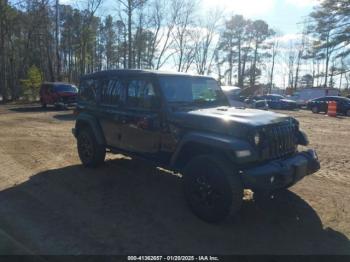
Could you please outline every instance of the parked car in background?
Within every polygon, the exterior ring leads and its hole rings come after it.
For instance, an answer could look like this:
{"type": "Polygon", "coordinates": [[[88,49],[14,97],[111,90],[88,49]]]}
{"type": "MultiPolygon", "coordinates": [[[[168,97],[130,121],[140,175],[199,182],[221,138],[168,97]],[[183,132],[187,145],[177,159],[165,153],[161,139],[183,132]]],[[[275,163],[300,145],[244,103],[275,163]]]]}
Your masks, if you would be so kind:
{"type": "Polygon", "coordinates": [[[70,106],[74,106],[76,105],[78,90],[76,86],[72,84],[67,83],[55,82],[46,82],[41,85],[40,92],[40,100],[42,107],[46,108],[48,104],[49,105],[53,105],[57,108],[66,108],[70,106]]]}
{"type": "Polygon", "coordinates": [[[269,108],[274,109],[282,109],[293,110],[298,108],[298,106],[296,102],[292,100],[288,99],[281,95],[273,94],[267,94],[269,95],[260,96],[260,99],[266,100],[269,107],[269,108]]]}
{"type": "Polygon", "coordinates": [[[240,96],[241,90],[241,88],[234,86],[221,86],[221,89],[227,98],[229,102],[232,107],[247,107],[246,103],[244,101],[245,98],[240,96]]]}
{"type": "Polygon", "coordinates": [[[289,97],[292,100],[296,101],[299,107],[303,107],[306,106],[308,101],[318,98],[328,96],[339,96],[340,94],[339,90],[338,89],[326,88],[304,88],[306,89],[301,89],[293,94],[293,95],[289,97]]]}
{"type": "Polygon", "coordinates": [[[239,87],[231,86],[221,86],[221,88],[223,92],[228,99],[231,106],[234,107],[245,107],[258,109],[267,110],[268,108],[267,102],[264,100],[262,100],[257,97],[253,97],[247,98],[246,96],[242,96],[241,94],[241,90],[239,87]]]}
{"type": "Polygon", "coordinates": [[[307,103],[307,108],[313,112],[314,113],[324,112],[327,113],[328,109],[328,103],[331,101],[335,101],[337,104],[337,113],[345,115],[350,116],[350,99],[345,97],[335,96],[326,96],[328,97],[323,97],[315,99],[312,100],[307,103]]]}
{"type": "Polygon", "coordinates": [[[245,99],[245,103],[247,104],[249,108],[252,108],[264,110],[268,110],[269,108],[267,101],[258,96],[254,96],[245,99]]]}

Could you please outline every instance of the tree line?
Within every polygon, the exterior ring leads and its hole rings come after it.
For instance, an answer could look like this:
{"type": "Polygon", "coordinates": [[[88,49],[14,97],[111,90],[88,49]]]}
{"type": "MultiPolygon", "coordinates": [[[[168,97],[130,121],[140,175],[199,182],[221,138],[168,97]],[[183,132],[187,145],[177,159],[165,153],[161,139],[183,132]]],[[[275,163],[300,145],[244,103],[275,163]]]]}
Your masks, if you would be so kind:
{"type": "Polygon", "coordinates": [[[316,6],[309,16],[303,22],[303,27],[300,39],[294,45],[290,45],[289,50],[285,55],[285,59],[287,62],[289,75],[288,80],[288,86],[295,89],[299,86],[318,87],[342,88],[349,92],[350,68],[349,53],[350,55],[350,2],[347,0],[323,0],[316,6]],[[305,75],[300,76],[300,71],[304,66],[305,75]]]}
{"type": "Polygon", "coordinates": [[[349,21],[350,3],[345,0],[325,0],[312,12],[301,38],[288,47],[278,39],[282,36],[263,20],[251,20],[240,15],[222,16],[222,10],[203,11],[200,7],[200,2],[188,0],[116,0],[113,12],[105,16],[101,15],[103,9],[102,0],[85,0],[80,6],[59,4],[58,0],[26,0],[18,2],[0,1],[0,95],[5,100],[18,99],[22,94],[29,77],[49,81],[64,81],[78,83],[80,76],[95,71],[124,68],[149,69],[157,70],[162,69],[213,75],[223,84],[236,85],[240,87],[258,88],[263,82],[269,91],[274,85],[276,74],[286,74],[288,79],[286,87],[296,88],[306,81],[309,85],[335,86],[335,77],[342,78],[343,84],[348,82],[349,74],[347,58],[349,54],[349,21]],[[300,72],[305,70],[308,64],[308,74],[300,76],[300,72]],[[280,70],[281,64],[285,64],[285,72],[280,70]]]}

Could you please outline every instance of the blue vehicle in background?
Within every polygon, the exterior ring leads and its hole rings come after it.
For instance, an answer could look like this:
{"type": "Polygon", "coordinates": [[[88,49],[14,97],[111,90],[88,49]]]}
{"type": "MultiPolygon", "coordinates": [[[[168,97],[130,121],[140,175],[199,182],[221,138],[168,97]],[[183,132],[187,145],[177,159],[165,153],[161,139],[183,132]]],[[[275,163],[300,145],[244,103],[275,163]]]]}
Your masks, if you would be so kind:
{"type": "Polygon", "coordinates": [[[269,108],[274,109],[278,109],[293,110],[299,108],[297,103],[295,101],[288,99],[281,95],[275,94],[268,94],[266,95],[260,96],[261,101],[262,100],[266,100],[267,104],[268,104],[269,108]]]}

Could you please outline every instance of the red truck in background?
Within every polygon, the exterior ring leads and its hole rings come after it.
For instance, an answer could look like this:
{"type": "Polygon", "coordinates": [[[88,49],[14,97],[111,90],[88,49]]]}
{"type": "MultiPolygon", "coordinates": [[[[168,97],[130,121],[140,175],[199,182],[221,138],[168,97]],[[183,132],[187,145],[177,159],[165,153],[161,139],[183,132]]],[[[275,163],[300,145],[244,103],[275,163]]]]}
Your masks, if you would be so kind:
{"type": "Polygon", "coordinates": [[[42,107],[46,108],[48,104],[49,105],[53,105],[57,108],[63,109],[71,106],[76,106],[78,90],[76,86],[72,84],[67,83],[55,82],[45,82],[41,85],[40,92],[40,100],[42,107]]]}

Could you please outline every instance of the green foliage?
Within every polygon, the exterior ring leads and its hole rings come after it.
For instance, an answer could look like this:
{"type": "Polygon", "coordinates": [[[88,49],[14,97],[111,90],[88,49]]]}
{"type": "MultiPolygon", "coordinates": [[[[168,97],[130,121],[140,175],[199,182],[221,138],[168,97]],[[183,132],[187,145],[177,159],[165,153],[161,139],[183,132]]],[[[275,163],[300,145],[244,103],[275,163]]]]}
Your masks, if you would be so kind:
{"type": "Polygon", "coordinates": [[[28,69],[27,74],[27,78],[21,80],[21,85],[23,89],[23,94],[29,96],[27,95],[31,95],[34,100],[38,95],[40,86],[42,82],[42,72],[34,65],[33,65],[28,69]]]}

